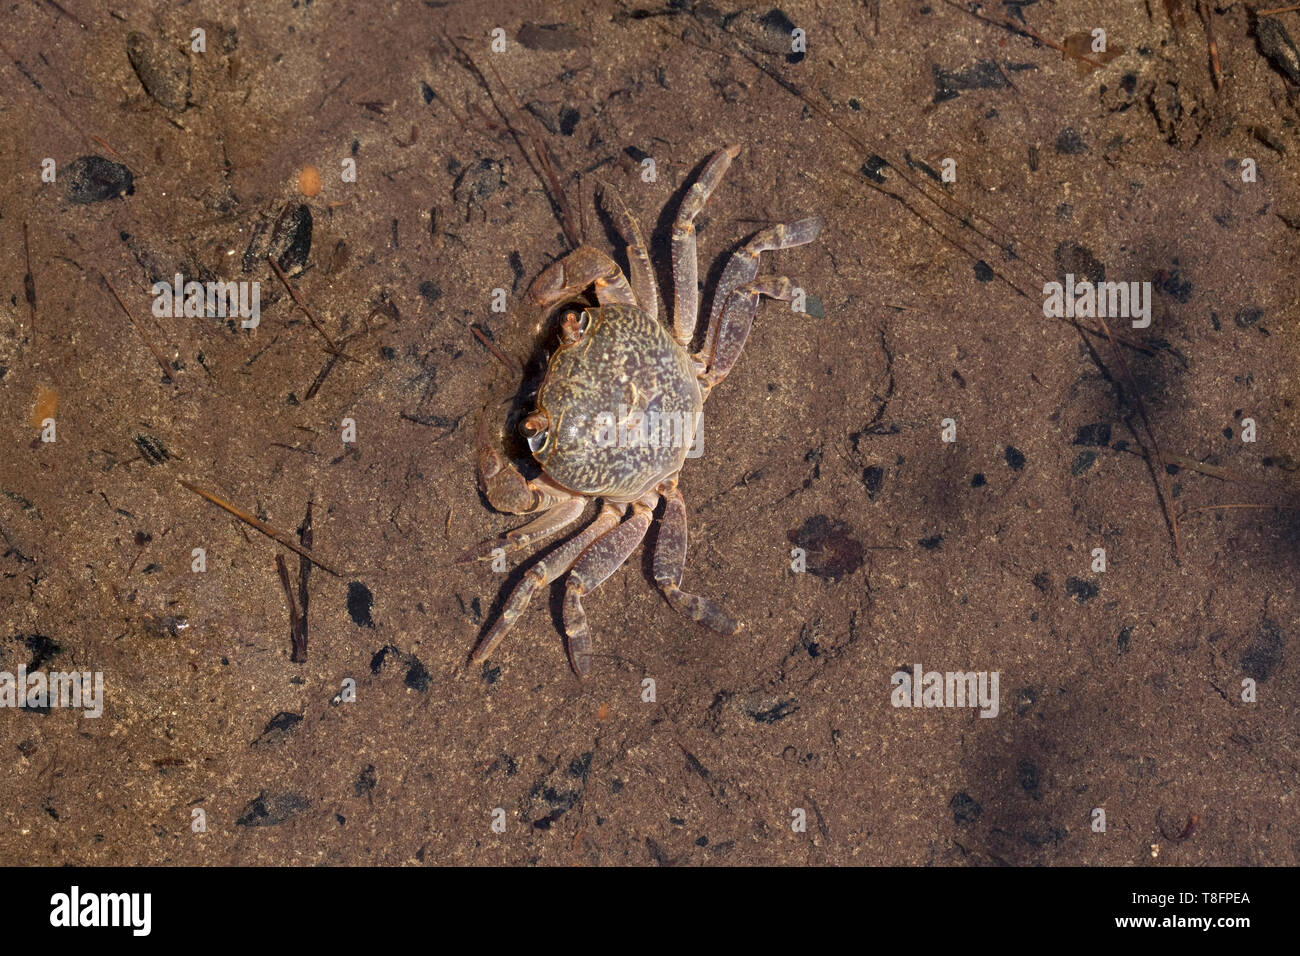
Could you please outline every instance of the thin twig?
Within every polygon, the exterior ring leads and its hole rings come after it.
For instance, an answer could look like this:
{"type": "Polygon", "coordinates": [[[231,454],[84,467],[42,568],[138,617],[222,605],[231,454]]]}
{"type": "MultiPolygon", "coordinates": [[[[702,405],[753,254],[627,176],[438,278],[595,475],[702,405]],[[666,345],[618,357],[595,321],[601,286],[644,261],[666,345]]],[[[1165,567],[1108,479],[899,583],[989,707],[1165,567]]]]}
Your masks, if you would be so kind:
{"type": "Polygon", "coordinates": [[[491,354],[507,368],[516,379],[522,379],[522,371],[518,362],[499,348],[488,336],[475,325],[471,324],[470,329],[480,342],[488,349],[491,354]]]}
{"type": "Polygon", "coordinates": [[[995,26],[999,26],[1009,30],[1014,33],[1022,34],[1060,52],[1067,57],[1088,63],[1097,68],[1104,68],[1106,65],[1081,54],[1074,53],[1062,45],[1048,39],[1037,33],[1024,24],[1018,24],[1006,14],[1000,19],[982,14],[970,8],[965,7],[953,0],[942,0],[946,5],[995,26]]]}
{"type": "Polygon", "coordinates": [[[37,318],[37,301],[34,278],[32,271],[28,230],[28,222],[24,219],[23,228],[23,236],[25,253],[26,269],[24,277],[24,294],[30,310],[32,330],[32,339],[34,344],[36,338],[37,318]]]}
{"type": "Polygon", "coordinates": [[[301,620],[295,600],[287,567],[282,554],[276,553],[275,562],[280,579],[285,592],[290,619],[292,649],[291,662],[301,662],[298,657],[298,636],[300,632],[301,620]]]}
{"type": "Polygon", "coordinates": [[[1217,41],[1214,32],[1210,12],[1204,0],[1197,0],[1196,8],[1206,34],[1208,51],[1212,80],[1215,89],[1219,90],[1222,85],[1222,74],[1219,57],[1217,41]]]}
{"type": "MultiPolygon", "coordinates": [[[[299,568],[299,603],[301,610],[299,629],[294,631],[292,661],[300,663],[305,662],[307,658],[308,635],[309,581],[311,562],[300,557],[299,568]]],[[[311,549],[313,540],[312,527],[312,500],[309,498],[303,523],[298,529],[299,539],[304,548],[311,549]]]]}
{"type": "Polygon", "coordinates": [[[172,373],[162,356],[150,340],[105,275],[100,271],[100,279],[107,287],[157,361],[168,381],[173,381],[172,373]]]}
{"type": "Polygon", "coordinates": [[[1256,509],[1267,509],[1300,510],[1300,505],[1266,504],[1239,503],[1214,505],[1185,509],[1184,515],[1201,512],[1217,510],[1256,509]]]}
{"type": "Polygon", "coordinates": [[[275,260],[273,255],[268,254],[268,260],[279,279],[285,286],[294,302],[304,311],[313,326],[322,336],[331,349],[337,349],[336,344],[317,320],[291,284],[275,260]]]}
{"type": "MultiPolygon", "coordinates": [[[[530,132],[521,133],[498,103],[486,78],[473,59],[451,36],[444,31],[443,37],[455,50],[456,56],[463,66],[472,73],[487,94],[492,105],[510,133],[526,162],[545,187],[554,212],[571,246],[576,248],[582,241],[581,231],[574,227],[571,208],[555,170],[555,165],[549,151],[539,137],[530,132]],[[532,148],[532,153],[526,146],[523,139],[526,135],[532,148]]],[[[525,115],[493,65],[493,72],[511,100],[520,116],[525,115]]]]}
{"type": "Polygon", "coordinates": [[[181,478],[177,478],[178,483],[238,518],[242,521],[337,577],[343,576],[316,557],[308,550],[288,536],[213,494],[181,478]]]}

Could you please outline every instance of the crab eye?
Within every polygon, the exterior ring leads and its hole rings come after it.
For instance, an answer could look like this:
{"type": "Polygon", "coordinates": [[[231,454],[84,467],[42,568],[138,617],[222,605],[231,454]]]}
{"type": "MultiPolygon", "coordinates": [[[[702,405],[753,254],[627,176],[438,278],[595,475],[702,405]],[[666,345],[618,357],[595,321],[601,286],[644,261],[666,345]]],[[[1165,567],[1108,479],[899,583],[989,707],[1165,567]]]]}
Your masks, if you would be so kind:
{"type": "Polygon", "coordinates": [[[536,452],[544,449],[549,438],[550,420],[544,412],[538,411],[529,415],[520,421],[518,428],[521,435],[526,439],[531,451],[536,452]]]}
{"type": "Polygon", "coordinates": [[[591,313],[585,309],[581,311],[571,309],[563,313],[560,324],[560,339],[565,344],[571,344],[579,340],[585,334],[591,323],[591,313]]]}

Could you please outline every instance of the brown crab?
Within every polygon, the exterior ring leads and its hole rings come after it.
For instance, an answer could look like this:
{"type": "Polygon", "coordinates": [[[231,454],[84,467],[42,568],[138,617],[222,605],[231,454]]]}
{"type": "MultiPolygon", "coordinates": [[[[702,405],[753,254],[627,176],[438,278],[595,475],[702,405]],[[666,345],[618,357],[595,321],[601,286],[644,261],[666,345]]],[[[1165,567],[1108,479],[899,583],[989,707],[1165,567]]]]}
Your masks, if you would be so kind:
{"type": "Polygon", "coordinates": [[[760,295],[790,302],[795,288],[785,276],[757,276],[760,253],[812,242],[823,226],[820,218],[803,219],[758,231],[729,261],[716,288],[702,349],[689,353],[698,318],[698,265],[693,221],[740,149],[731,146],[712,155],[681,203],[671,236],[674,309],[672,329],[659,322],[657,285],[642,233],[619,196],[609,186],[600,190],[600,201],[626,246],[631,282],[605,252],[584,244],[544,270],[530,286],[526,298],[542,312],[593,288],[598,306],[566,311],[560,323],[559,342],[537,393],[536,408],[518,426],[543,473],[528,481],[491,442],[485,442],[478,455],[478,485],[494,509],[513,514],[541,513],[534,521],[469,551],[462,560],[484,559],[498,550],[517,551],[578,521],[590,498],[604,502],[593,523],[537,560],[507,598],[502,613],[472,654],[474,662],[487,660],[539,589],[567,572],[563,617],[572,668],[581,677],[589,672],[593,647],[581,600],[621,566],[644,537],[660,499],[667,500],[653,556],[654,579],[671,606],[717,632],[733,635],[740,625],[710,600],[681,590],[687,540],[686,510],[677,477],[696,439],[704,400],[735,366],[751,328],[760,295]]]}

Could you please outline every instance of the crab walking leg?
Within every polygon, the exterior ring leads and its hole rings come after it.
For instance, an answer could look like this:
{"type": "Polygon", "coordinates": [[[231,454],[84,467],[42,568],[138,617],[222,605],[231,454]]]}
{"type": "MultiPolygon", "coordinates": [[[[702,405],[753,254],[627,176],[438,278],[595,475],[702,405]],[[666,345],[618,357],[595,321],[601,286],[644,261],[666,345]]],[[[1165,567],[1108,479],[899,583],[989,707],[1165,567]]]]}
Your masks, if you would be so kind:
{"type": "Polygon", "coordinates": [[[709,599],[681,590],[687,547],[687,520],[685,503],[680,491],[675,487],[665,493],[666,507],[660,522],[653,560],[654,578],[668,602],[674,609],[718,633],[730,635],[740,630],[740,625],[709,599]]]}
{"type": "Polygon", "coordinates": [[[526,295],[534,303],[544,307],[576,296],[594,284],[597,300],[601,305],[616,304],[636,305],[636,300],[625,276],[611,257],[597,248],[585,245],[579,247],[547,267],[532,283],[526,295]]]}
{"type": "Polygon", "coordinates": [[[774,226],[757,233],[739,250],[734,254],[726,266],[715,291],[708,327],[701,355],[707,358],[716,350],[714,344],[724,312],[734,291],[753,281],[757,277],[761,252],[786,249],[806,244],[816,238],[822,229],[823,222],[819,216],[793,222],[774,226]]]}
{"type": "Polygon", "coordinates": [[[713,350],[702,359],[708,364],[708,369],[700,378],[706,393],[723,380],[738,360],[753,324],[760,295],[783,301],[791,301],[795,287],[789,278],[784,276],[764,276],[734,291],[723,313],[713,350]]]}
{"type": "Polygon", "coordinates": [[[648,250],[638,224],[627,208],[620,195],[610,186],[602,184],[599,194],[601,205],[610,216],[626,247],[631,286],[638,307],[654,321],[658,316],[658,290],[648,250]]]}
{"type": "Polygon", "coordinates": [[[671,234],[671,248],[674,300],[674,339],[684,348],[689,348],[698,320],[698,264],[694,220],[740,150],[738,145],[715,152],[682,200],[671,234]]]}
{"type": "Polygon", "coordinates": [[[633,515],[617,527],[596,541],[584,552],[567,577],[563,613],[564,626],[569,639],[569,651],[572,667],[580,677],[589,673],[591,657],[591,637],[581,599],[594,590],[625,562],[630,554],[643,539],[650,525],[653,509],[658,500],[658,495],[651,493],[632,505],[633,515]]]}
{"type": "Polygon", "coordinates": [[[618,525],[622,512],[621,508],[607,504],[602,509],[597,518],[580,533],[558,545],[534,564],[512,591],[503,608],[501,615],[473,652],[472,661],[482,662],[491,655],[528,605],[535,592],[555,580],[573,565],[590,544],[618,525]]]}
{"type": "Polygon", "coordinates": [[[456,563],[467,563],[488,558],[499,548],[508,553],[521,550],[533,543],[556,533],[577,521],[585,509],[587,501],[579,496],[558,503],[527,524],[512,530],[500,537],[487,540],[468,550],[458,559],[456,563]]]}

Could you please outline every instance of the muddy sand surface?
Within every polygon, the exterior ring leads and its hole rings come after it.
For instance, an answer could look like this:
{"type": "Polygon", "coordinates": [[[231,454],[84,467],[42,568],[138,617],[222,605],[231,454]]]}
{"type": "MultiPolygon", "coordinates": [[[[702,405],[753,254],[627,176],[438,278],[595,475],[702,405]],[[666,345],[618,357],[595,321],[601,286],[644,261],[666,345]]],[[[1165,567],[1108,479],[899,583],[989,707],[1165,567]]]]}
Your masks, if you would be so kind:
{"type": "Polygon", "coordinates": [[[1297,864],[1297,776],[1297,430],[1298,12],[1256,20],[1243,3],[987,2],[976,16],[959,3],[552,3],[533,15],[510,3],[88,4],[14,4],[0,46],[0,429],[0,672],[102,672],[102,716],[67,707],[0,709],[0,862],[58,864],[1297,864]],[[527,565],[455,564],[465,549],[521,523],[489,509],[474,480],[479,413],[514,423],[525,403],[485,340],[537,376],[558,332],[522,309],[529,282],[582,237],[626,262],[591,200],[598,182],[613,185],[645,228],[666,299],[671,218],[706,156],[733,143],[742,150],[697,221],[705,304],[731,251],[762,226],[820,214],[826,227],[813,244],[763,255],[762,272],[788,275],[805,293],[804,312],[765,299],[737,368],[708,400],[702,454],[681,472],[691,536],[684,586],[714,599],[745,626],[724,638],[678,615],[655,588],[649,543],[585,601],[596,657],[586,679],[570,671],[562,629],[562,585],[536,599],[488,663],[468,659],[527,565]],[[1044,285],[1065,276],[1149,287],[1149,327],[1044,316],[1044,285]],[[996,672],[997,709],[895,706],[894,673],[996,672]],[[154,314],[154,282],[257,282],[258,327],[235,316],[154,314]],[[303,586],[299,555],[252,524],[295,544],[310,502],[313,569],[303,586]],[[306,592],[306,650],[294,655],[290,624],[306,592]]]}

